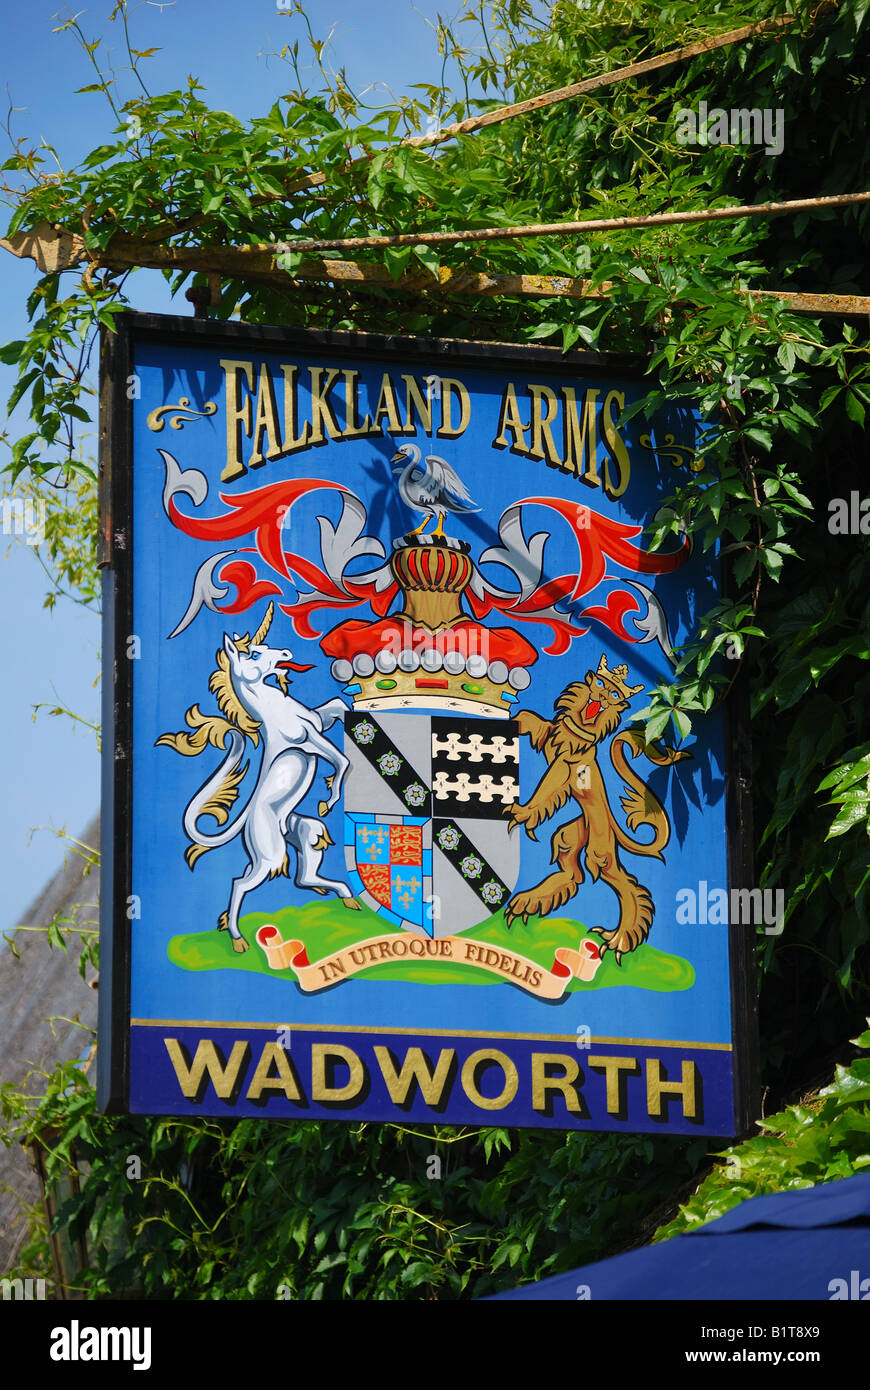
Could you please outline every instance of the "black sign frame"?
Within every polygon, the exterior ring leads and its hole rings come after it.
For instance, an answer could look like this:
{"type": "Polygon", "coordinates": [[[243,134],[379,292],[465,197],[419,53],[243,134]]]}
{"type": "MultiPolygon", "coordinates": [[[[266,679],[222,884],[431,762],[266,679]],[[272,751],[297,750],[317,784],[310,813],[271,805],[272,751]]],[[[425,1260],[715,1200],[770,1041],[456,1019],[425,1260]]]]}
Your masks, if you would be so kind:
{"type": "MultiPolygon", "coordinates": [[[[133,622],[133,460],[131,383],[136,345],[167,342],[239,352],[293,350],[331,355],[353,353],[386,363],[434,364],[446,370],[512,364],[555,372],[592,370],[640,380],[648,364],[643,356],[560,351],[549,347],[296,329],[127,312],[117,317],[115,331],[101,331],[99,563],[103,574],[103,722],[99,1019],[97,1092],[98,1108],[104,1113],[121,1114],[129,1111],[131,922],[126,909],[132,894],[132,666],[126,646],[133,622]]],[[[755,934],[741,925],[729,926],[736,1134],[748,1135],[759,1112],[759,1080],[755,934]]],[[[728,696],[726,784],[729,888],[753,882],[753,841],[751,819],[748,680],[742,671],[728,696]]]]}

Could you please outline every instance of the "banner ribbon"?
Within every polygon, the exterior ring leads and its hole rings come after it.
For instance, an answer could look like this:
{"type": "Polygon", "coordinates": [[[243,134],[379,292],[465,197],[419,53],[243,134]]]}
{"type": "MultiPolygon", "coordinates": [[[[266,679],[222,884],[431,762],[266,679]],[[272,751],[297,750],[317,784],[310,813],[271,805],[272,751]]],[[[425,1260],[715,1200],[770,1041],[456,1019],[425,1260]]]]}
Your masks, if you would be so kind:
{"type": "Polygon", "coordinates": [[[273,970],[293,969],[301,990],[311,993],[334,985],[378,964],[420,960],[438,960],[473,966],[517,985],[539,998],[551,1000],[561,998],[571,980],[591,981],[603,961],[597,942],[587,938],[580,941],[578,950],[562,946],[555,950],[553,964],[549,970],[517,952],[505,950],[469,937],[426,938],[407,932],[384,934],[369,938],[334,952],[313,963],[309,961],[305,944],[297,939],[285,940],[277,926],[266,924],[257,929],[256,939],[273,970]]]}

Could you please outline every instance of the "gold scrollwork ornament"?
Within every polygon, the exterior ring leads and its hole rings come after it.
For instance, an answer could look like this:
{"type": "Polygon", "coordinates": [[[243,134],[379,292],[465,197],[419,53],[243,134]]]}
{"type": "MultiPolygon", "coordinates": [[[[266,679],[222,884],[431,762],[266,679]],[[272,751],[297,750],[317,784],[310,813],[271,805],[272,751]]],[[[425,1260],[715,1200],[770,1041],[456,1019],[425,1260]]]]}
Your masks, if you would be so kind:
{"type": "Polygon", "coordinates": [[[675,443],[675,436],[671,434],[665,434],[663,445],[654,445],[649,434],[641,435],[639,441],[642,447],[657,455],[670,460],[672,467],[687,466],[691,472],[701,472],[704,466],[704,459],[698,457],[695,450],[689,446],[675,443]]]}
{"type": "Polygon", "coordinates": [[[148,414],[146,423],[149,429],[155,432],[162,432],[165,423],[164,416],[170,415],[169,424],[172,429],[179,430],[192,419],[208,417],[214,415],[217,411],[217,403],[210,401],[205,403],[203,410],[199,411],[191,407],[190,400],[187,396],[181,396],[177,404],[165,405],[155,408],[148,414]]]}

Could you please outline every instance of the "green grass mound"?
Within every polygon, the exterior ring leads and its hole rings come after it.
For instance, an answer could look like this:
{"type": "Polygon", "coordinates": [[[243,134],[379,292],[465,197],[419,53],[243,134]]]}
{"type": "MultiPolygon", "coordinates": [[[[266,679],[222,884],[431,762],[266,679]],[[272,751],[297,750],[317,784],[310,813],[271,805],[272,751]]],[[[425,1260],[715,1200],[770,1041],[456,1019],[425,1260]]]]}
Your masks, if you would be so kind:
{"type": "MultiPolygon", "coordinates": [[[[169,959],[181,968],[194,971],[237,969],[295,982],[293,969],[273,972],[255,939],[258,928],[270,922],[279,928],[284,938],[304,940],[311,964],[339,950],[351,947],[363,940],[395,930],[390,923],[363,905],[357,912],[344,908],[338,900],[331,899],[269,913],[250,913],[241,918],[240,926],[251,947],[244,955],[234,952],[228,933],[213,930],[174,936],[167,947],[169,959]]],[[[476,926],[458,934],[523,956],[550,971],[557,946],[576,949],[582,937],[598,940],[580,922],[563,918],[536,918],[507,927],[502,911],[476,926]]],[[[693,966],[683,958],[667,954],[647,943],[623,958],[620,966],[609,951],[592,982],[570,981],[567,992],[626,986],[669,993],[691,988],[695,977],[693,966]]],[[[496,985],[504,982],[499,976],[474,966],[453,961],[407,959],[401,962],[383,962],[360,971],[353,979],[429,984],[496,985]]]]}

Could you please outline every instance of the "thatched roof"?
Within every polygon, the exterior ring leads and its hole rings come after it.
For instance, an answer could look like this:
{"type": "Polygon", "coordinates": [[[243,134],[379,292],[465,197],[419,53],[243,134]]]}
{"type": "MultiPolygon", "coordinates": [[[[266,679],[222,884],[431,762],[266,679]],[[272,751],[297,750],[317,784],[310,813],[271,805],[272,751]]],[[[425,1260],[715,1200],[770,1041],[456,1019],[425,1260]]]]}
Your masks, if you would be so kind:
{"type": "MultiPolygon", "coordinates": [[[[14,940],[20,958],[0,939],[0,1014],[5,1045],[0,1053],[0,1080],[20,1084],[37,1068],[26,1089],[34,1091],[44,1084],[37,1070],[50,1070],[56,1062],[77,1057],[90,1047],[94,1035],[89,1030],[96,1028],[97,994],[88,984],[96,974],[90,967],[83,982],[78,970],[78,938],[73,938],[68,951],[48,946],[44,932],[19,932],[14,940]],[[68,1021],[78,1019],[84,1028],[68,1021]]],[[[0,1277],[11,1268],[26,1238],[25,1206],[39,1200],[39,1185],[26,1154],[17,1144],[8,1149],[0,1143],[0,1277]]],[[[86,864],[79,854],[69,851],[64,865],[22,917],[21,925],[46,927],[57,913],[83,924],[96,922],[99,893],[99,870],[95,868],[83,876],[86,864]]],[[[95,818],[79,838],[88,847],[99,849],[99,817],[95,818]]]]}

